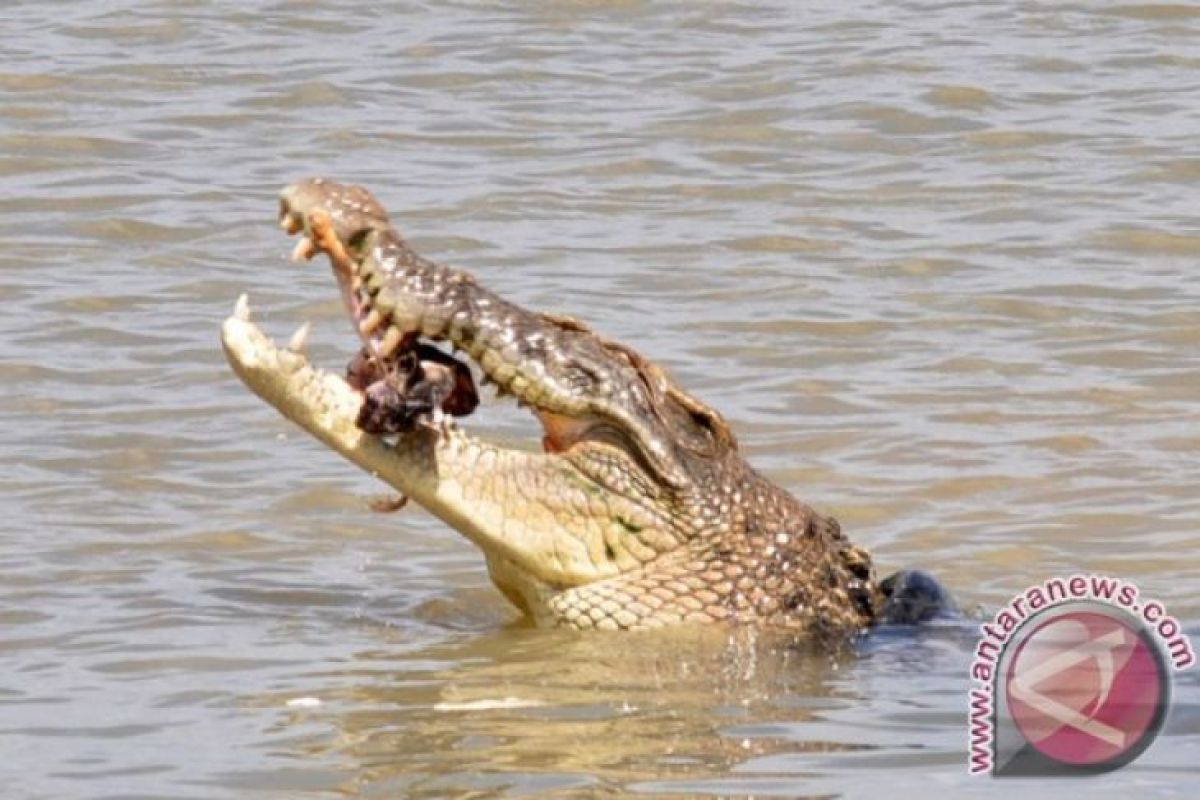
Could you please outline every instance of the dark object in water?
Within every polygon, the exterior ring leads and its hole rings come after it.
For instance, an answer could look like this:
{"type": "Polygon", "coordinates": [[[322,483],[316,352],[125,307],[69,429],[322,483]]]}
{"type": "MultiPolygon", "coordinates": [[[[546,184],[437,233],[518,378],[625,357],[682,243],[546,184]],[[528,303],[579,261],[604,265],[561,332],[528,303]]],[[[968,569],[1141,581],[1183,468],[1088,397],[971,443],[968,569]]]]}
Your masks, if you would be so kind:
{"type": "Polygon", "coordinates": [[[947,590],[929,574],[921,570],[902,570],[881,581],[880,588],[886,598],[880,614],[880,621],[885,624],[902,625],[914,625],[924,623],[936,618],[954,616],[957,612],[957,606],[947,590]]]}

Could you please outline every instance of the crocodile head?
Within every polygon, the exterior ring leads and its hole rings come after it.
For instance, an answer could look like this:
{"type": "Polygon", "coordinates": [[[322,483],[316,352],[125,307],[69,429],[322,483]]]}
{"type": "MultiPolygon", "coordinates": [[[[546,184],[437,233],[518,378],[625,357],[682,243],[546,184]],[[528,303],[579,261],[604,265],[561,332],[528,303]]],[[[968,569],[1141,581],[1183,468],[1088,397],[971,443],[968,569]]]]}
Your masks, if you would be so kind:
{"type": "Polygon", "coordinates": [[[651,627],[670,623],[757,620],[815,632],[843,634],[863,629],[877,613],[880,596],[866,552],[847,543],[834,520],[817,514],[754,472],[743,460],[729,426],[718,413],[684,391],[660,369],[626,346],[610,341],[570,318],[527,311],[488,291],[470,275],[423,258],[391,227],[386,212],[365,189],[313,179],[290,186],[280,195],[281,225],[301,237],[295,254],[328,253],[353,324],[369,351],[386,361],[416,341],[435,342],[466,354],[484,379],[532,411],[544,430],[540,448],[514,449],[487,442],[452,423],[426,426],[387,440],[363,432],[353,423],[363,397],[340,378],[312,368],[298,344],[279,349],[251,322],[245,303],[224,323],[222,338],[230,363],[249,387],[310,433],[407,495],[475,543],[484,553],[493,582],[511,602],[539,623],[602,628],[651,627]]]}

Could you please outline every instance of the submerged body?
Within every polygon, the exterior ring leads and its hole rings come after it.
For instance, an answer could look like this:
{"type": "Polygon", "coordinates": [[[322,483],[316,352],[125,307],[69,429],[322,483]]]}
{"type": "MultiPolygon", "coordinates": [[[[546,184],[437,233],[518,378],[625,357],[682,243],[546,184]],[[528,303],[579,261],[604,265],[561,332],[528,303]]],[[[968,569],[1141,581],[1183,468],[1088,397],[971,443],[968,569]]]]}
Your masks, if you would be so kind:
{"type": "Polygon", "coordinates": [[[244,309],[226,322],[222,338],[231,363],[251,388],[305,429],[413,499],[480,546],[493,581],[510,601],[540,624],[590,628],[641,628],[688,622],[750,622],[788,627],[805,635],[843,637],[864,630],[900,607],[876,579],[868,552],[848,542],[834,519],[819,514],[753,470],[740,455],[734,435],[719,414],[675,385],[666,374],[629,348],[600,337],[570,318],[529,312],[489,292],[468,275],[417,255],[389,224],[385,211],[364,189],[314,179],[286,188],[281,196],[281,222],[288,231],[305,233],[295,252],[305,257],[320,251],[329,254],[350,315],[368,350],[384,363],[428,342],[445,342],[467,354],[487,379],[531,409],[544,428],[542,453],[502,448],[469,436],[455,425],[419,426],[389,442],[361,430],[362,388],[314,371],[299,353],[278,349],[251,324],[244,309]]]}

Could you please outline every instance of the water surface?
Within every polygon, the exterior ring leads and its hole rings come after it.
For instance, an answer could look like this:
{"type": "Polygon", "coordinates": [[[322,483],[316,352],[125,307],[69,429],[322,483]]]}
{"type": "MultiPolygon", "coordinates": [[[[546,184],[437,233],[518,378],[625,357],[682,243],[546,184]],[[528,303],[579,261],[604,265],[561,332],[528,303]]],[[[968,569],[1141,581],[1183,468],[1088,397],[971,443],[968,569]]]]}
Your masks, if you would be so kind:
{"type": "MultiPolygon", "coordinates": [[[[365,502],[382,488],[297,431],[241,388],[221,358],[216,328],[243,290],[275,336],[313,319],[315,360],[343,364],[353,344],[326,269],[294,266],[272,217],[281,185],[316,173],[371,185],[424,253],[469,269],[518,303],[575,314],[653,358],[730,418],[752,463],[842,524],[887,569],[918,565],[938,573],[968,608],[994,609],[1023,587],[1054,574],[1094,570],[1135,580],[1200,635],[1200,221],[1199,16],[1192,5],[1091,3],[409,3],[7,2],[0,27],[0,487],[0,785],[17,798],[522,796],[615,794],[897,797],[1008,795],[1009,786],[966,776],[964,715],[971,636],[954,627],[873,641],[856,657],[825,657],[749,635],[588,637],[523,628],[488,583],[480,557],[466,542],[418,510],[379,516],[365,502]]],[[[1085,784],[1096,796],[1192,796],[1200,737],[1200,690],[1194,673],[1179,682],[1168,732],[1133,768],[1085,784]]],[[[501,441],[532,441],[532,423],[498,406],[471,422],[501,441]]],[[[1061,797],[1062,784],[1021,783],[1030,797],[1061,797]]]]}

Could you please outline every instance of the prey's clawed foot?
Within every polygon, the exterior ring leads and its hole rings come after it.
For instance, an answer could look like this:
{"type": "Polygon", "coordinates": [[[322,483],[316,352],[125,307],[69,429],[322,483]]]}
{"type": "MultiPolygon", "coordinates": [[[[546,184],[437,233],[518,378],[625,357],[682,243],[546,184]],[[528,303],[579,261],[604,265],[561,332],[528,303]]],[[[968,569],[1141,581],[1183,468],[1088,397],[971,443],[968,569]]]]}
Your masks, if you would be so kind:
{"type": "Polygon", "coordinates": [[[406,495],[398,494],[394,495],[373,497],[368,499],[368,507],[373,511],[380,513],[393,513],[400,510],[406,506],[409,499],[406,495]]]}
{"type": "Polygon", "coordinates": [[[315,177],[289,186],[280,194],[279,225],[288,235],[303,234],[292,253],[293,260],[309,260],[319,251],[329,254],[336,268],[341,268],[349,262],[350,255],[343,246],[357,234],[368,229],[386,229],[389,225],[387,212],[364,187],[353,185],[343,185],[315,177]]]}

